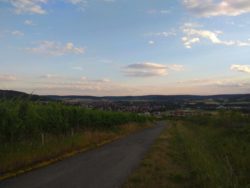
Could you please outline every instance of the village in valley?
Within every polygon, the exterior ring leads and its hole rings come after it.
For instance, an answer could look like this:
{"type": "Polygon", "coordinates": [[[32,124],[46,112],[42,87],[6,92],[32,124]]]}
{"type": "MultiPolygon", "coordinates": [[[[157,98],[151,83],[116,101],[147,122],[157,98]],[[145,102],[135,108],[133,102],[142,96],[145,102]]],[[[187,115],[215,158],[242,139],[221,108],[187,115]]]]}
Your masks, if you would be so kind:
{"type": "Polygon", "coordinates": [[[232,96],[222,95],[220,96],[149,96],[125,97],[106,97],[94,98],[82,97],[78,98],[77,96],[72,97],[72,96],[60,98],[65,104],[76,105],[83,107],[83,108],[94,109],[109,111],[132,112],[142,114],[148,116],[152,115],[156,117],[181,117],[212,114],[216,111],[222,110],[226,110],[239,111],[246,114],[250,114],[250,100],[245,100],[246,98],[250,99],[250,95],[244,95],[232,96]],[[244,102],[242,101],[244,98],[244,102]]]}

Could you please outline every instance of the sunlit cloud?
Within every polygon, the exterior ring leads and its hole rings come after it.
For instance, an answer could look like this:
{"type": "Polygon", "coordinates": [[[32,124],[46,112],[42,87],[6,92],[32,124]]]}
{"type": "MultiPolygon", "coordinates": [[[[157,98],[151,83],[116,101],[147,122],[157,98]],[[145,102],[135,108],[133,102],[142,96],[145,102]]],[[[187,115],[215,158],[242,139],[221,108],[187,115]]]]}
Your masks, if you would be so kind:
{"type": "Polygon", "coordinates": [[[14,31],[12,31],[11,34],[15,36],[19,36],[19,37],[24,35],[24,33],[20,31],[16,30],[14,31]]]}
{"type": "Polygon", "coordinates": [[[183,65],[173,64],[174,65],[170,65],[167,67],[171,70],[176,71],[184,71],[184,66],[183,65]]]}
{"type": "Polygon", "coordinates": [[[229,86],[235,87],[239,87],[250,86],[250,80],[249,78],[231,77],[209,77],[207,78],[200,78],[188,80],[183,81],[179,81],[178,84],[184,85],[197,86],[218,86],[231,87],[229,86]]]}
{"type": "Polygon", "coordinates": [[[79,79],[83,82],[94,83],[104,83],[111,82],[111,80],[107,78],[97,79],[91,79],[85,76],[83,76],[79,79]]]}
{"type": "Polygon", "coordinates": [[[170,65],[165,65],[152,62],[145,62],[143,63],[139,63],[131,64],[123,68],[123,72],[125,76],[132,77],[148,77],[163,76],[168,75],[169,71],[183,71],[185,66],[181,65],[174,64],[170,65]]]}
{"type": "Polygon", "coordinates": [[[85,52],[85,48],[81,47],[75,47],[75,45],[71,42],[69,42],[65,44],[61,44],[60,42],[50,41],[43,41],[38,43],[38,46],[30,48],[27,48],[27,50],[34,53],[43,54],[54,56],[60,56],[68,54],[77,54],[75,55],[84,54],[85,52]]]}
{"type": "Polygon", "coordinates": [[[131,64],[125,67],[123,71],[126,76],[133,77],[147,77],[162,76],[167,75],[167,68],[165,65],[153,63],[154,62],[144,62],[146,63],[141,63],[131,64]]]}
{"type": "Polygon", "coordinates": [[[86,0],[66,0],[66,2],[70,3],[78,7],[80,11],[81,10],[84,10],[86,7],[88,3],[88,1],[86,0]]]}
{"type": "Polygon", "coordinates": [[[244,41],[236,40],[222,40],[219,36],[223,34],[223,32],[221,31],[213,31],[201,29],[198,25],[190,23],[186,23],[182,28],[182,31],[184,35],[182,38],[182,41],[185,47],[188,48],[192,48],[192,47],[194,44],[202,42],[202,40],[207,39],[205,40],[209,41],[214,44],[229,46],[240,46],[238,47],[250,46],[250,41],[248,40],[244,41]]]}
{"type": "Polygon", "coordinates": [[[250,1],[248,0],[183,0],[183,2],[187,9],[189,10],[196,15],[203,17],[222,16],[238,16],[243,14],[250,13],[250,1]]]}
{"type": "Polygon", "coordinates": [[[230,69],[233,71],[241,72],[246,73],[250,73],[250,65],[241,65],[233,64],[235,65],[231,65],[230,69]]]}
{"type": "Polygon", "coordinates": [[[18,78],[14,75],[6,74],[2,75],[0,75],[0,81],[16,81],[17,79],[18,78]]]}
{"type": "Polygon", "coordinates": [[[41,6],[49,1],[47,0],[10,0],[11,5],[14,7],[16,13],[19,14],[25,13],[34,14],[45,14],[46,12],[46,10],[41,6]]]}
{"type": "Polygon", "coordinates": [[[24,23],[26,25],[33,26],[34,24],[32,20],[25,20],[24,23]]]}

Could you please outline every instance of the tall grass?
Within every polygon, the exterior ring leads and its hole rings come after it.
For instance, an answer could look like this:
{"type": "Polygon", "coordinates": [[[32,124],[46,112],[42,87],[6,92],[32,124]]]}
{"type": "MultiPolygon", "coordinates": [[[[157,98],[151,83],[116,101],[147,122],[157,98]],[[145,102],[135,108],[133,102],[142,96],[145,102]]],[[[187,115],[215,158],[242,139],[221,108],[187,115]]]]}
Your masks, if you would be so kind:
{"type": "Polygon", "coordinates": [[[186,163],[190,169],[194,187],[203,187],[208,188],[212,187],[235,188],[246,187],[250,186],[250,126],[248,117],[238,113],[222,112],[215,116],[199,117],[194,117],[190,118],[186,121],[179,122],[175,127],[175,145],[180,145],[185,155],[186,163]]]}
{"type": "Polygon", "coordinates": [[[220,111],[215,115],[211,115],[182,118],[179,120],[172,120],[167,123],[167,128],[157,140],[137,170],[132,174],[123,187],[130,188],[136,188],[141,187],[145,188],[150,187],[206,188],[245,188],[250,187],[250,125],[249,116],[238,112],[220,111]]]}
{"type": "Polygon", "coordinates": [[[113,138],[122,133],[122,131],[127,129],[124,125],[134,122],[135,123],[142,123],[147,121],[147,117],[141,116],[133,113],[113,112],[86,109],[76,106],[70,106],[55,102],[46,103],[34,102],[27,100],[0,100],[0,174],[26,165],[58,155],[62,152],[69,150],[90,146],[91,144],[100,143],[105,140],[113,138]]]}
{"type": "Polygon", "coordinates": [[[94,110],[84,109],[80,107],[74,106],[67,106],[60,103],[56,103],[54,102],[46,104],[42,104],[34,102],[17,100],[16,101],[10,100],[2,100],[0,103],[0,139],[1,143],[9,143],[18,142],[24,140],[28,140],[39,139],[42,134],[53,134],[57,135],[62,134],[70,134],[77,130],[82,129],[87,129],[98,130],[96,129],[108,130],[117,128],[121,125],[130,122],[142,122],[146,120],[145,117],[130,113],[115,112],[111,112],[94,110]]]}

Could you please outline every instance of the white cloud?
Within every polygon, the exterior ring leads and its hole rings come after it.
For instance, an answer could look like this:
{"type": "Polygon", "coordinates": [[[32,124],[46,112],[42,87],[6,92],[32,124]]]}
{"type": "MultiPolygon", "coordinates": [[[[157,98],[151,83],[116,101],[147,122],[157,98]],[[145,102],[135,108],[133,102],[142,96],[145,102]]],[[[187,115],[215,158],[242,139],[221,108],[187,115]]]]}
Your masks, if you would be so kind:
{"type": "Polygon", "coordinates": [[[111,80],[107,78],[97,79],[90,79],[88,78],[89,77],[83,76],[79,79],[83,82],[94,83],[104,83],[111,82],[111,80]]]}
{"type": "Polygon", "coordinates": [[[184,5],[193,13],[199,16],[205,17],[220,16],[236,16],[247,13],[250,13],[250,1],[248,0],[183,0],[184,5]]]}
{"type": "Polygon", "coordinates": [[[15,12],[18,14],[24,13],[35,14],[44,14],[47,12],[43,9],[42,4],[46,4],[48,0],[10,0],[10,2],[15,9],[15,12]]]}
{"type": "MultiPolygon", "coordinates": [[[[5,2],[10,2],[11,4],[14,8],[15,13],[20,14],[28,13],[29,14],[45,14],[48,12],[44,9],[43,5],[44,5],[51,1],[52,0],[10,0],[5,2]]],[[[72,4],[79,7],[81,10],[85,8],[88,2],[87,0],[64,0],[64,1],[72,4]]],[[[26,24],[29,25],[31,24],[26,24]]]]}
{"type": "Polygon", "coordinates": [[[166,9],[160,9],[162,10],[155,9],[151,9],[146,11],[148,12],[146,13],[151,14],[167,14],[171,13],[171,11],[166,9]]]}
{"type": "Polygon", "coordinates": [[[98,60],[100,63],[109,64],[113,64],[114,62],[112,60],[108,59],[102,59],[98,60]]]}
{"type": "Polygon", "coordinates": [[[104,2],[111,3],[115,2],[117,0],[103,0],[104,2]]]}
{"type": "Polygon", "coordinates": [[[52,79],[59,78],[59,76],[54,74],[47,74],[40,76],[40,78],[47,79],[52,79]]]}
{"type": "Polygon", "coordinates": [[[5,74],[4,75],[0,75],[0,81],[16,81],[17,79],[17,77],[13,75],[5,74]]]}
{"type": "Polygon", "coordinates": [[[147,42],[149,43],[147,44],[154,45],[155,43],[155,41],[151,40],[147,42]]]}
{"type": "Polygon", "coordinates": [[[141,63],[131,64],[125,67],[124,72],[126,76],[137,77],[148,77],[159,76],[163,76],[167,74],[167,66],[161,64],[157,64],[152,62],[144,62],[146,63],[141,63]]]}
{"type": "Polygon", "coordinates": [[[153,62],[145,62],[143,63],[139,63],[131,64],[125,67],[124,66],[123,73],[126,75],[124,76],[135,77],[150,77],[159,76],[163,76],[167,75],[169,71],[182,71],[184,70],[184,66],[175,64],[169,65],[158,64],[153,62]]]}
{"type": "Polygon", "coordinates": [[[189,85],[190,86],[202,87],[206,87],[208,88],[212,86],[212,87],[216,87],[221,89],[227,88],[232,90],[235,88],[237,88],[248,89],[250,85],[250,81],[249,79],[235,78],[218,77],[214,77],[212,78],[208,78],[202,79],[200,78],[178,82],[178,84],[185,86],[189,85]]]}
{"type": "Polygon", "coordinates": [[[172,12],[169,10],[160,10],[159,12],[162,14],[168,14],[172,12]]]}
{"type": "Polygon", "coordinates": [[[230,69],[233,71],[243,72],[246,73],[250,73],[250,65],[239,65],[233,64],[235,65],[231,65],[230,69]]]}
{"type": "Polygon", "coordinates": [[[31,20],[25,20],[24,23],[26,25],[30,25],[30,26],[34,25],[33,21],[31,20]]]}
{"type": "Polygon", "coordinates": [[[110,82],[112,81],[108,78],[104,78],[103,77],[102,82],[110,82]]]}
{"type": "Polygon", "coordinates": [[[84,81],[88,79],[86,76],[82,76],[81,79],[81,80],[85,80],[84,81]]]}
{"type": "MultiPolygon", "coordinates": [[[[52,2],[55,0],[1,0],[4,2],[10,3],[14,9],[14,12],[17,14],[38,14],[42,15],[47,13],[47,12],[44,6],[45,5],[50,2],[52,2]]],[[[89,1],[87,0],[61,0],[57,2],[62,2],[71,4],[79,8],[79,10],[84,10],[88,4],[89,1]]],[[[112,3],[116,1],[114,0],[103,0],[103,2],[110,3],[112,3]]],[[[32,25],[27,22],[26,25],[32,25]]]]}
{"type": "MultiPolygon", "coordinates": [[[[80,9],[78,10],[80,10],[84,11],[86,7],[87,6],[89,1],[87,0],[65,0],[65,2],[70,3],[74,5],[80,9]]],[[[114,0],[102,0],[103,2],[108,3],[113,3],[116,1],[114,0]]]]}
{"type": "Polygon", "coordinates": [[[79,7],[80,10],[84,10],[88,3],[88,1],[86,0],[65,0],[65,1],[74,5],[78,7],[79,7]]]}
{"type": "Polygon", "coordinates": [[[77,4],[86,3],[88,1],[84,0],[66,0],[69,2],[73,4],[77,4]]]}
{"type": "Polygon", "coordinates": [[[82,71],[84,69],[80,66],[75,66],[71,68],[74,70],[82,71]]]}
{"type": "Polygon", "coordinates": [[[111,80],[107,78],[102,78],[104,79],[98,79],[88,80],[89,82],[100,83],[106,83],[111,82],[111,80]]]}
{"type": "Polygon", "coordinates": [[[174,65],[170,65],[167,67],[171,70],[176,71],[183,71],[184,70],[184,66],[183,65],[173,64],[174,65]]]}
{"type": "Polygon", "coordinates": [[[249,40],[245,41],[235,40],[223,40],[219,38],[219,35],[221,35],[224,33],[221,31],[213,31],[200,29],[198,24],[192,23],[186,23],[182,28],[182,30],[185,36],[182,37],[182,39],[183,43],[186,48],[192,48],[192,45],[196,43],[199,43],[203,40],[201,39],[206,39],[214,44],[224,45],[229,46],[240,46],[238,47],[250,46],[250,42],[249,40]]]}
{"type": "Polygon", "coordinates": [[[85,52],[85,48],[81,47],[75,47],[73,43],[69,42],[65,44],[62,44],[58,42],[52,41],[43,41],[37,44],[39,45],[36,47],[31,48],[27,48],[27,50],[32,52],[34,53],[45,54],[55,56],[60,56],[68,54],[74,54],[79,55],[77,54],[82,54],[85,52]]]}
{"type": "Polygon", "coordinates": [[[176,36],[176,34],[177,36],[176,31],[172,30],[170,31],[156,32],[153,33],[153,32],[145,34],[146,36],[161,37],[165,37],[176,36]]]}
{"type": "Polygon", "coordinates": [[[200,39],[196,37],[197,38],[193,38],[183,37],[182,40],[184,44],[186,47],[187,48],[191,48],[192,46],[192,44],[199,43],[200,41],[200,39]]]}
{"type": "Polygon", "coordinates": [[[23,36],[25,34],[23,32],[16,30],[17,31],[12,31],[11,34],[15,36],[23,36]]]}

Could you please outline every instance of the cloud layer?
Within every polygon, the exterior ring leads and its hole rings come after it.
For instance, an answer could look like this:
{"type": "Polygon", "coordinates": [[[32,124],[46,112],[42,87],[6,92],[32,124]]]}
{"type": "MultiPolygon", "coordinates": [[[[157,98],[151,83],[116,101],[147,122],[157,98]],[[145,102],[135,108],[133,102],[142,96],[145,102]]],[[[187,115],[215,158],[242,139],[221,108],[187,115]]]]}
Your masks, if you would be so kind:
{"type": "Polygon", "coordinates": [[[75,45],[71,42],[65,43],[67,44],[62,44],[58,42],[52,41],[43,41],[38,43],[38,46],[31,48],[27,48],[27,50],[34,53],[43,54],[54,56],[61,56],[67,54],[74,54],[79,55],[77,54],[82,54],[85,52],[85,48],[81,47],[75,47],[75,45]]]}
{"type": "MultiPolygon", "coordinates": [[[[45,10],[45,5],[49,3],[49,2],[53,2],[53,0],[5,0],[5,2],[7,2],[11,4],[14,9],[14,12],[18,14],[38,14],[42,15],[47,13],[46,8],[45,10]]],[[[79,8],[79,10],[84,10],[88,3],[88,0],[59,0],[62,1],[62,2],[71,4],[79,8]]],[[[103,0],[103,2],[115,2],[115,0],[103,0]]]]}
{"type": "MultiPolygon", "coordinates": [[[[38,14],[43,15],[41,14],[46,14],[47,12],[43,6],[52,0],[10,0],[11,5],[14,7],[14,11],[18,14],[28,13],[29,14],[38,14]]],[[[64,0],[64,2],[73,4],[74,5],[80,8],[80,9],[84,9],[84,8],[87,4],[87,0],[64,0]]]]}
{"type": "Polygon", "coordinates": [[[42,8],[42,4],[44,4],[48,2],[48,0],[10,0],[10,2],[15,9],[15,12],[18,14],[24,13],[37,14],[44,14],[47,12],[42,8]]]}
{"type": "Polygon", "coordinates": [[[247,13],[250,13],[250,1],[248,0],[183,0],[184,4],[187,8],[189,10],[196,15],[203,17],[222,16],[236,16],[247,13]]]}
{"type": "Polygon", "coordinates": [[[7,74],[3,74],[5,75],[0,75],[0,81],[16,81],[17,80],[16,76],[7,74]]]}

